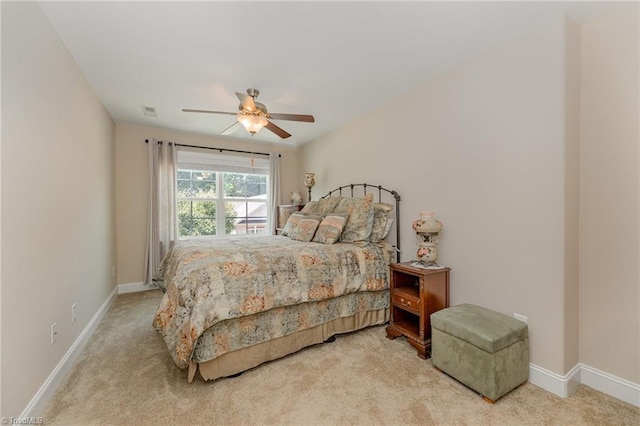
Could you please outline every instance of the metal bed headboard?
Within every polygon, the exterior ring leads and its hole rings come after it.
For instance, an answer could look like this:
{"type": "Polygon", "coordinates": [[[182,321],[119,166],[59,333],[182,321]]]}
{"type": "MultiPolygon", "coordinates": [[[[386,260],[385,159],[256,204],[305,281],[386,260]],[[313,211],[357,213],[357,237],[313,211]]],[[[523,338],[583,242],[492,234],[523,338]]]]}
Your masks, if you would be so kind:
{"type": "Polygon", "coordinates": [[[362,194],[367,196],[367,189],[374,192],[378,191],[378,202],[383,202],[383,192],[391,195],[395,201],[395,213],[394,224],[396,231],[396,242],[395,246],[396,252],[396,261],[400,263],[400,212],[399,210],[401,198],[397,191],[387,189],[379,185],[375,185],[364,183],[359,184],[352,184],[341,186],[330,191],[320,198],[325,198],[335,196],[343,196],[343,190],[349,191],[349,196],[354,198],[354,188],[362,187],[362,194]]]}

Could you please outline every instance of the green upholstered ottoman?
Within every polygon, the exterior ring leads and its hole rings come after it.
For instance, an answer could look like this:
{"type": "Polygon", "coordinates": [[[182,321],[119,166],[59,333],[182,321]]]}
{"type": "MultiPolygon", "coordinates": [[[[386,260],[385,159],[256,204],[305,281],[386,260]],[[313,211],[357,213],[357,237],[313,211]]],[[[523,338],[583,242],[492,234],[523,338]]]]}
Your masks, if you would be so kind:
{"type": "Polygon", "coordinates": [[[527,324],[511,317],[476,305],[462,304],[435,312],[431,315],[432,339],[432,362],[434,366],[471,388],[491,401],[495,401],[508,392],[528,380],[529,364],[528,330],[527,324]]]}

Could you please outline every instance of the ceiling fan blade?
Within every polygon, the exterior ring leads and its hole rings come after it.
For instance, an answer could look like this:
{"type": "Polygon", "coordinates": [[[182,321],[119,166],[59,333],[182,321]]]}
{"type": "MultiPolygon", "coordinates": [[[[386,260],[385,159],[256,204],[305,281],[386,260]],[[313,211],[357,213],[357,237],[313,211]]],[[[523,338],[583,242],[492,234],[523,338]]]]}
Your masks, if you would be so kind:
{"type": "Polygon", "coordinates": [[[249,111],[251,112],[256,111],[256,106],[253,97],[250,96],[242,93],[236,92],[236,94],[240,101],[242,105],[244,110],[249,111]]]}
{"type": "Polygon", "coordinates": [[[235,121],[232,125],[227,128],[222,132],[221,131],[220,135],[229,135],[233,133],[240,127],[241,127],[241,123],[239,121],[235,121]]]}
{"type": "Polygon", "coordinates": [[[283,139],[285,139],[291,136],[291,134],[290,134],[270,121],[269,120],[265,126],[265,128],[266,128],[277,135],[283,139]]]}
{"type": "Polygon", "coordinates": [[[237,115],[237,113],[233,112],[228,112],[214,111],[208,110],[190,109],[182,109],[183,112],[188,112],[205,113],[218,114],[233,115],[237,115]]]}
{"type": "Polygon", "coordinates": [[[314,116],[310,115],[295,114],[273,113],[268,113],[269,117],[273,119],[284,120],[304,122],[315,122],[314,116]]]}

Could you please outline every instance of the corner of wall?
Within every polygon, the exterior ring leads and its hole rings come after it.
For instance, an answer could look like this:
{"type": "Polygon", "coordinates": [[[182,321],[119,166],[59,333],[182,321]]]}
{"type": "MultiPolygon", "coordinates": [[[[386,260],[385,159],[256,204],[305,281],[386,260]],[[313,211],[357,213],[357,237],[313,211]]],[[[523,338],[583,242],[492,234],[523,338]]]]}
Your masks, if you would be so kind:
{"type": "Polygon", "coordinates": [[[577,364],[579,360],[579,210],[580,180],[580,29],[579,25],[566,16],[565,21],[565,75],[564,98],[565,117],[564,138],[565,169],[564,184],[565,197],[564,202],[565,215],[564,220],[565,243],[564,252],[565,259],[564,304],[564,372],[577,364]]]}
{"type": "Polygon", "coordinates": [[[640,347],[637,342],[640,331],[640,270],[636,267],[640,254],[640,177],[639,170],[640,110],[639,69],[640,45],[638,35],[640,30],[639,3],[628,3],[580,26],[581,60],[580,141],[580,189],[579,260],[580,288],[579,296],[580,316],[579,344],[580,362],[635,383],[640,383],[640,347]],[[603,217],[608,225],[602,229],[603,217]]]}
{"type": "Polygon", "coordinates": [[[584,364],[578,363],[572,367],[566,375],[559,375],[534,364],[530,364],[529,373],[529,383],[539,386],[545,390],[563,398],[567,398],[574,394],[580,384],[584,385],[635,406],[640,408],[640,385],[599,370],[584,364]]]}

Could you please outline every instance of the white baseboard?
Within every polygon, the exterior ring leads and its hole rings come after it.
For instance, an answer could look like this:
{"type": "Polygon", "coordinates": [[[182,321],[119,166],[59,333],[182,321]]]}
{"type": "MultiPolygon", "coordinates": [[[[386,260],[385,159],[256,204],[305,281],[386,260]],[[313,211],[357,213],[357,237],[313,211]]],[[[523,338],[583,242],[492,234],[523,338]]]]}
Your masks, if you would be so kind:
{"type": "Polygon", "coordinates": [[[640,385],[604,372],[580,363],[581,367],[581,383],[594,389],[612,396],[640,408],[640,385]]]}
{"type": "Polygon", "coordinates": [[[65,376],[72,367],[89,339],[93,334],[115,300],[117,294],[116,287],[107,298],[71,346],[21,414],[20,419],[40,416],[46,405],[57,389],[65,376]]]}
{"type": "Polygon", "coordinates": [[[158,289],[158,286],[154,284],[152,285],[148,285],[141,282],[137,282],[135,283],[120,284],[117,286],[118,290],[118,294],[122,294],[129,293],[145,291],[154,290],[158,289]]]}
{"type": "MultiPolygon", "coordinates": [[[[570,395],[569,390],[569,375],[562,376],[558,374],[545,369],[530,362],[529,369],[529,382],[546,390],[554,394],[564,398],[568,397],[570,395]]],[[[574,367],[570,373],[576,368],[574,367]]]]}
{"type": "Polygon", "coordinates": [[[563,376],[552,372],[536,365],[530,362],[529,373],[529,382],[559,396],[565,398],[573,394],[580,383],[580,366],[579,364],[573,367],[568,373],[563,376]]]}
{"type": "Polygon", "coordinates": [[[564,398],[570,396],[576,389],[579,384],[585,385],[640,408],[640,385],[633,383],[629,381],[601,371],[587,365],[580,363],[573,367],[566,375],[562,376],[531,363],[529,370],[529,382],[559,396],[564,398]]]}

